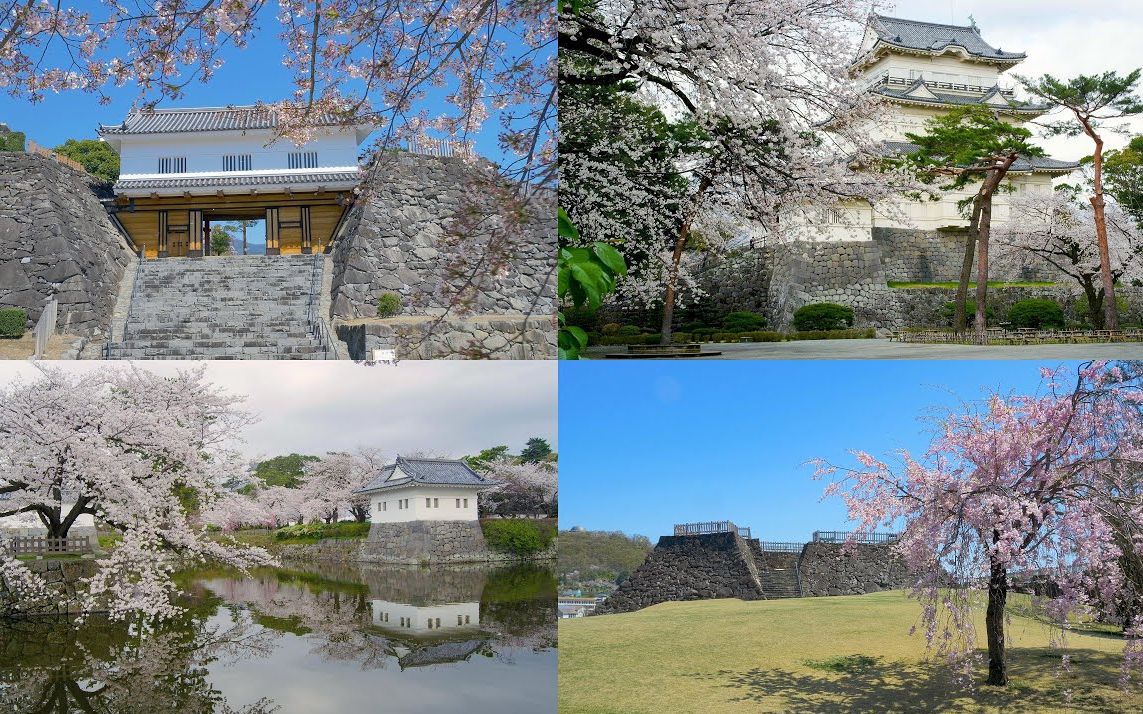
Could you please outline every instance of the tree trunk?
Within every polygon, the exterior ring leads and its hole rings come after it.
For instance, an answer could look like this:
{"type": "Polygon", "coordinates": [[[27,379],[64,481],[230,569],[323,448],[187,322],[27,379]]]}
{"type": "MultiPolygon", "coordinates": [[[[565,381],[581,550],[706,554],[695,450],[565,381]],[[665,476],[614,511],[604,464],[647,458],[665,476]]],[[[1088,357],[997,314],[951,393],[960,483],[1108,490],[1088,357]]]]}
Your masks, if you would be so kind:
{"type": "Polygon", "coordinates": [[[1088,123],[1084,123],[1085,130],[1095,143],[1095,150],[1093,155],[1094,191],[1091,201],[1093,207],[1098,246],[1100,257],[1100,273],[1103,285],[1104,302],[1103,307],[1105,329],[1114,330],[1118,329],[1118,325],[1114,284],[1111,267],[1105,215],[1105,206],[1102,182],[1102,154],[1103,142],[1088,123]]]}
{"type": "Polygon", "coordinates": [[[242,231],[242,253],[244,256],[248,254],[247,229],[247,226],[245,222],[241,223],[242,231]]]}
{"type": "Polygon", "coordinates": [[[989,266],[988,261],[989,240],[992,206],[992,194],[991,189],[986,189],[982,199],[981,215],[978,235],[977,284],[975,294],[975,317],[974,321],[975,341],[979,344],[986,344],[986,309],[988,270],[989,266]]]}
{"type": "Polygon", "coordinates": [[[694,197],[695,205],[691,213],[682,220],[676,238],[672,254],[672,262],[669,268],[668,277],[664,300],[660,345],[670,345],[672,324],[677,292],[678,273],[690,226],[697,212],[703,196],[713,183],[713,177],[703,177],[694,197]]]}
{"type": "Polygon", "coordinates": [[[1008,585],[1006,569],[994,561],[991,566],[986,614],[986,631],[989,662],[987,684],[997,686],[1006,686],[1008,682],[1006,663],[1004,627],[1004,614],[1008,589],[1008,585]]]}
{"type": "Polygon", "coordinates": [[[1081,279],[1080,283],[1086,297],[1088,305],[1088,317],[1094,329],[1104,329],[1103,296],[1101,292],[1096,290],[1095,286],[1090,279],[1081,279]]]}
{"type": "Polygon", "coordinates": [[[974,201],[973,211],[966,240],[965,250],[959,282],[954,304],[954,315],[953,326],[956,333],[964,333],[967,325],[966,310],[968,287],[971,277],[972,266],[976,248],[976,240],[979,227],[979,218],[981,211],[980,201],[974,201]]]}

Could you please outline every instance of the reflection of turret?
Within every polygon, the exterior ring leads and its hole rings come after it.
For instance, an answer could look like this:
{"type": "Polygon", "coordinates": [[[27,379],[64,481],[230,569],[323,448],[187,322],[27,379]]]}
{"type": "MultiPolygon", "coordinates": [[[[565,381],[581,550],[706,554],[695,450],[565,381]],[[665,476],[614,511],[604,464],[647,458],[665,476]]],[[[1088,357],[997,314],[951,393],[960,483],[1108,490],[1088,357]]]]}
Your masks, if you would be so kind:
{"type": "Polygon", "coordinates": [[[470,634],[479,631],[480,619],[480,602],[452,603],[424,606],[381,600],[371,600],[373,626],[400,637],[425,638],[447,637],[460,633],[470,634]]]}
{"type": "Polygon", "coordinates": [[[368,588],[371,599],[423,606],[462,602],[479,602],[483,591],[492,571],[486,568],[441,567],[437,565],[431,569],[408,567],[384,567],[368,565],[360,568],[360,579],[368,588]]]}
{"type": "Polygon", "coordinates": [[[453,663],[467,660],[474,654],[486,647],[488,643],[484,640],[469,640],[456,642],[446,642],[412,649],[398,659],[401,669],[431,665],[453,663]]]}

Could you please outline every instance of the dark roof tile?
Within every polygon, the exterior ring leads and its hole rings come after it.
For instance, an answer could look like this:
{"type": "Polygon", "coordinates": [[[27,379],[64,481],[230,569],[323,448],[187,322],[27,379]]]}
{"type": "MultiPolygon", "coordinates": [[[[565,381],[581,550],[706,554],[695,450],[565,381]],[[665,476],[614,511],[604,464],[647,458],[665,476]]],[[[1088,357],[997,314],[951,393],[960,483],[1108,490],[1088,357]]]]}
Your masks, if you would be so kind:
{"type": "MultiPolygon", "coordinates": [[[[277,126],[276,114],[267,109],[249,106],[142,110],[131,111],[123,123],[118,125],[100,125],[98,131],[100,135],[141,134],[264,129],[271,129],[277,126]]],[[[342,124],[331,116],[325,115],[318,120],[318,125],[333,126],[342,124]]]]}
{"type": "Polygon", "coordinates": [[[178,177],[159,179],[120,179],[114,186],[114,191],[149,189],[185,188],[203,188],[295,184],[312,184],[323,185],[345,183],[356,183],[361,180],[361,175],[355,171],[337,172],[219,176],[197,177],[178,177]]]}
{"type": "Polygon", "coordinates": [[[982,39],[977,27],[950,25],[897,18],[874,14],[870,19],[870,25],[882,41],[893,46],[924,51],[939,52],[949,46],[961,46],[971,55],[984,58],[1017,61],[1027,58],[1025,53],[1005,52],[992,46],[982,39]]]}
{"type": "Polygon", "coordinates": [[[476,473],[462,460],[402,458],[398,456],[396,464],[386,466],[367,484],[357,492],[365,492],[397,487],[414,483],[432,485],[455,485],[485,487],[498,485],[498,482],[476,473]],[[388,481],[397,466],[408,477],[395,482],[388,481]]]}

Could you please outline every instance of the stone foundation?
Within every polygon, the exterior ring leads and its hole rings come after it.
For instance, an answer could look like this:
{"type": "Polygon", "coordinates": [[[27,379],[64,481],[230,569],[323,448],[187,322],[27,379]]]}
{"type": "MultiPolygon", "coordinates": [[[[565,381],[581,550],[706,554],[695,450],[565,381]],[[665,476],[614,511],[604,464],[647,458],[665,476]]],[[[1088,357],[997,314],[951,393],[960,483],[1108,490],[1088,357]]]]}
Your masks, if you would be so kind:
{"type": "Polygon", "coordinates": [[[556,333],[552,328],[552,317],[492,316],[473,316],[446,319],[438,323],[434,318],[395,318],[371,320],[356,320],[349,323],[339,323],[336,327],[337,337],[347,345],[350,358],[357,360],[371,359],[376,349],[395,349],[400,359],[466,358],[470,357],[519,360],[552,359],[556,356],[556,333]]]}
{"type": "Polygon", "coordinates": [[[854,595],[908,587],[915,581],[908,573],[902,561],[893,554],[890,545],[857,544],[847,549],[843,544],[812,542],[804,546],[799,562],[803,596],[854,595]]]}
{"type": "Polygon", "coordinates": [[[32,609],[17,611],[13,606],[15,602],[6,582],[0,577],[0,618],[43,617],[76,615],[81,612],[76,600],[77,591],[84,586],[83,580],[95,576],[96,564],[94,560],[65,561],[46,559],[25,562],[26,566],[45,580],[54,602],[43,604],[32,609]]]}

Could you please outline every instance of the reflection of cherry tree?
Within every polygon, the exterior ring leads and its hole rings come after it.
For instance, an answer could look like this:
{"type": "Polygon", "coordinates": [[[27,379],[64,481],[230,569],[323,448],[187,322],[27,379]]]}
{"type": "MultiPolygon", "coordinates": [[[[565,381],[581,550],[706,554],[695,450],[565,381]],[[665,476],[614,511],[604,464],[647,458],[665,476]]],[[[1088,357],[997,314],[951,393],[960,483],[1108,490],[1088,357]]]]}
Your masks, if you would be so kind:
{"type": "Polygon", "coordinates": [[[270,653],[277,633],[257,626],[246,613],[237,613],[227,622],[207,621],[201,612],[184,614],[153,630],[92,619],[78,630],[56,623],[29,625],[30,631],[20,633],[19,640],[26,643],[19,670],[0,669],[0,696],[13,714],[80,711],[113,714],[148,714],[159,710],[185,714],[269,714],[277,709],[268,698],[235,709],[207,681],[209,663],[263,657],[270,653]],[[65,627],[66,638],[52,636],[65,627]]]}
{"type": "MultiPolygon", "coordinates": [[[[191,519],[194,508],[210,509],[225,493],[219,484],[242,469],[239,454],[232,447],[234,436],[253,420],[240,406],[243,400],[206,382],[203,367],[166,378],[141,369],[102,369],[80,374],[43,366],[31,381],[18,379],[0,390],[0,494],[7,496],[0,514],[35,513],[48,528],[50,536],[64,536],[80,515],[91,514],[122,534],[122,540],[110,555],[97,561],[97,571],[78,598],[83,610],[107,609],[114,619],[135,615],[170,617],[179,612],[173,601],[177,591],[170,576],[176,565],[210,560],[240,568],[272,562],[266,551],[208,539],[191,519]]],[[[22,597],[42,594],[44,582],[0,551],[0,577],[22,597]]]]}

